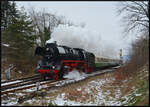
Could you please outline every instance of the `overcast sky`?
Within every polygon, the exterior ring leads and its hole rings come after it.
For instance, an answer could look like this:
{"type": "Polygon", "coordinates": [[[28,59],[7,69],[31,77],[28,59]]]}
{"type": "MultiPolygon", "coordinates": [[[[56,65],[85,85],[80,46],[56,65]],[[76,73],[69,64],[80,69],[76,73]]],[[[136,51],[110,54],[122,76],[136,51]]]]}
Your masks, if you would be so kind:
{"type": "Polygon", "coordinates": [[[107,40],[109,42],[113,44],[111,45],[116,45],[116,48],[120,49],[121,48],[122,48],[124,53],[122,54],[127,54],[127,51],[125,50],[128,46],[129,42],[130,44],[131,39],[127,40],[122,38],[122,32],[123,28],[119,25],[121,25],[121,20],[120,22],[121,17],[116,15],[118,14],[116,13],[117,9],[117,6],[116,6],[118,2],[113,2],[109,1],[103,2],[69,2],[65,1],[61,2],[42,2],[44,1],[35,2],[27,1],[29,2],[19,1],[21,2],[16,2],[18,7],[24,6],[27,11],[30,7],[33,7],[38,11],[43,9],[44,7],[47,12],[51,12],[56,14],[65,16],[65,17],[73,22],[78,24],[83,22],[85,23],[87,28],[93,31],[99,32],[103,39],[107,40]]]}

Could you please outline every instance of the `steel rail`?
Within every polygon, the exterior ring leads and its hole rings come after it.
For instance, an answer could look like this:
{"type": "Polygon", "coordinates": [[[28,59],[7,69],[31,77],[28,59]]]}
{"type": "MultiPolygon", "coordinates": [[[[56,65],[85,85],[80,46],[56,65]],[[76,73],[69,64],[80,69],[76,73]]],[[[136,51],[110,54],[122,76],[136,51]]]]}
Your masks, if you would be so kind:
{"type": "Polygon", "coordinates": [[[2,92],[4,90],[13,88],[22,86],[31,84],[41,81],[45,80],[41,78],[37,78],[36,80],[32,81],[25,81],[24,83],[24,81],[12,84],[4,86],[1,87],[2,92]]]}
{"type": "Polygon", "coordinates": [[[39,76],[40,76],[42,75],[38,74],[33,76],[22,78],[12,80],[2,81],[1,80],[1,84],[7,83],[20,80],[24,80],[32,78],[39,76]]]}
{"type": "MultiPolygon", "coordinates": [[[[8,93],[17,91],[31,88],[36,87],[36,85],[34,84],[32,85],[23,87],[15,88],[17,89],[12,89],[4,91],[1,91],[1,96],[3,94],[7,94],[8,93]]],[[[58,82],[63,80],[53,80],[49,81],[47,83],[47,81],[43,83],[40,83],[40,85],[43,85],[52,83],[51,85],[56,85],[53,83],[57,82],[58,82]]]]}

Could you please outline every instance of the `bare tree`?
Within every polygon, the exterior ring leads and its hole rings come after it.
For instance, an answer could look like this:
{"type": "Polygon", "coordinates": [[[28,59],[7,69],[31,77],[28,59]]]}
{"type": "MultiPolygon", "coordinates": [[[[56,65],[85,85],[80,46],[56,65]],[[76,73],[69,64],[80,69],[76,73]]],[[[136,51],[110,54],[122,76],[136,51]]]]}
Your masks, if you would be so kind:
{"type": "Polygon", "coordinates": [[[147,63],[149,63],[149,45],[147,45],[147,41],[149,40],[145,39],[147,38],[142,37],[138,38],[135,42],[132,43],[131,49],[132,48],[130,52],[130,55],[132,60],[131,61],[135,64],[136,64],[137,67],[140,67],[147,63]]]}
{"type": "Polygon", "coordinates": [[[39,38],[39,39],[41,42],[41,46],[45,46],[46,41],[49,39],[50,39],[51,33],[52,33],[54,28],[58,26],[60,24],[65,24],[65,17],[63,16],[57,16],[54,14],[45,12],[45,10],[38,12],[37,13],[33,7],[31,7],[29,11],[29,13],[35,27],[36,34],[39,38]]]}
{"type": "Polygon", "coordinates": [[[35,27],[36,35],[39,37],[37,37],[40,42],[36,44],[39,45],[40,43],[40,46],[45,46],[46,41],[51,38],[51,35],[55,27],[56,27],[60,24],[67,24],[69,26],[79,26],[84,27],[85,25],[85,23],[81,23],[81,25],[74,24],[72,21],[68,20],[67,20],[65,16],[58,16],[55,14],[50,13],[46,12],[43,8],[43,10],[38,12],[36,11],[35,10],[32,6],[29,11],[29,14],[32,20],[35,27]]]}
{"type": "Polygon", "coordinates": [[[125,25],[125,30],[124,28],[125,34],[127,34],[132,31],[132,32],[136,32],[140,34],[142,33],[143,34],[146,36],[150,35],[149,34],[149,4],[148,6],[149,2],[147,1],[129,1],[131,2],[127,1],[129,2],[125,1],[127,2],[122,2],[118,5],[120,5],[117,12],[118,12],[119,15],[123,15],[123,20],[122,20],[125,25]]]}

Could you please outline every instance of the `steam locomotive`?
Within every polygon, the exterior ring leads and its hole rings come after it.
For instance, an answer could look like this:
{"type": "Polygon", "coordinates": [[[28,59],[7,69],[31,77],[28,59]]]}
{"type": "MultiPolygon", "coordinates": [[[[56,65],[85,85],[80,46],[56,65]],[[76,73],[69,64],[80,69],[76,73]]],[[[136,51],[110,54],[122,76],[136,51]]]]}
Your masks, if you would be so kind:
{"type": "Polygon", "coordinates": [[[65,46],[61,45],[57,45],[56,42],[54,43],[48,43],[44,46],[46,47],[37,47],[35,51],[35,55],[42,56],[42,60],[41,60],[37,69],[36,72],[41,74],[44,78],[49,77],[57,80],[63,78],[63,75],[67,72],[69,72],[73,70],[74,69],[87,73],[89,73],[93,71],[95,64],[95,55],[92,53],[88,52],[83,49],[77,48],[72,48],[65,46]]]}

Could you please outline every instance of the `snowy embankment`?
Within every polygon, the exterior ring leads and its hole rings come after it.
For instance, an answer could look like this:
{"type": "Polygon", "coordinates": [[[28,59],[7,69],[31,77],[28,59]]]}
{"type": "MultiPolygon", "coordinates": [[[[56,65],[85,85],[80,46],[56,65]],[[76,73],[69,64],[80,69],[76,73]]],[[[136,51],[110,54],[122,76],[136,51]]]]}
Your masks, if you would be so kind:
{"type": "Polygon", "coordinates": [[[142,71],[134,77],[131,77],[127,80],[119,81],[121,84],[114,83],[116,82],[115,79],[112,74],[103,74],[106,75],[104,78],[96,78],[92,80],[87,82],[87,83],[82,85],[63,92],[59,94],[52,100],[52,104],[57,105],[96,105],[113,106],[130,105],[141,104],[139,103],[145,102],[145,98],[147,98],[149,93],[148,86],[147,82],[146,81],[148,78],[148,73],[144,68],[143,71],[142,71]],[[140,81],[139,79],[140,76],[140,81]]]}
{"type": "MultiPolygon", "coordinates": [[[[69,74],[64,75],[64,79],[65,78],[68,80],[61,81],[56,84],[56,86],[61,86],[68,83],[71,83],[82,80],[88,77],[89,76],[91,76],[101,73],[101,72],[96,72],[91,74],[87,74],[82,72],[76,71],[78,70],[74,70],[68,73],[69,74]]],[[[16,101],[12,100],[12,102],[10,97],[8,101],[4,100],[6,101],[2,100],[2,105],[12,105],[17,104],[17,98],[16,101]]],[[[27,89],[22,92],[31,92],[36,91],[36,88],[30,88],[32,89],[27,89]]],[[[16,93],[16,95],[20,95],[22,93],[16,93]]],[[[59,100],[56,100],[59,99],[59,97],[57,97],[57,99],[55,100],[59,102],[59,100]]],[[[102,72],[106,72],[108,70],[103,70],[102,72]]],[[[39,88],[43,88],[46,86],[42,86],[39,88]]]]}
{"type": "MultiPolygon", "coordinates": [[[[12,105],[34,105],[32,106],[41,105],[47,106],[50,105],[64,105],[62,106],[69,105],[90,105],[103,106],[101,105],[109,106],[113,106],[130,105],[134,104],[144,95],[149,93],[149,91],[143,91],[141,94],[141,87],[143,90],[142,86],[131,85],[132,83],[136,81],[134,78],[129,78],[129,80],[118,81],[122,83],[120,84],[115,83],[114,72],[110,72],[112,73],[106,73],[102,75],[90,77],[90,78],[75,84],[66,85],[66,86],[46,91],[46,96],[42,97],[41,96],[33,97],[35,98],[25,100],[22,104],[17,102],[19,97],[22,96],[28,96],[32,94],[31,90],[30,92],[24,91],[24,93],[18,93],[14,94],[16,97],[16,99],[9,98],[6,100],[2,99],[2,104],[3,106],[12,105]]],[[[90,74],[85,74],[74,70],[75,71],[69,72],[66,76],[65,74],[64,78],[68,78],[67,82],[65,81],[61,83],[56,84],[60,86],[68,82],[75,80],[77,81],[82,80],[88,76],[86,75],[92,75],[90,74]]],[[[144,78],[145,78],[149,77],[148,76],[146,71],[145,74],[144,78]]],[[[139,77],[137,77],[137,80],[139,80],[139,77]]],[[[146,84],[142,85],[145,86],[145,85],[146,84]]],[[[96,71],[95,74],[97,73],[96,71]]]]}
{"type": "MultiPolygon", "coordinates": [[[[120,98],[121,94],[120,90],[118,88],[115,93],[116,94],[115,98],[111,97],[109,97],[107,96],[111,93],[110,92],[109,90],[105,92],[102,91],[101,88],[105,83],[108,83],[112,81],[114,79],[110,80],[112,79],[96,79],[98,80],[93,80],[87,83],[87,84],[82,87],[82,86],[72,90],[74,92],[74,93],[71,92],[66,92],[62,93],[55,98],[56,99],[52,101],[53,104],[60,105],[103,105],[101,104],[108,105],[121,105],[121,103],[116,99],[120,98]],[[72,97],[72,98],[70,97],[71,95],[72,97]],[[73,94],[75,93],[76,93],[77,94],[73,94]],[[106,98],[107,97],[109,98],[106,98]]],[[[72,74],[74,73],[70,74],[70,75],[74,75],[72,74]]]]}

